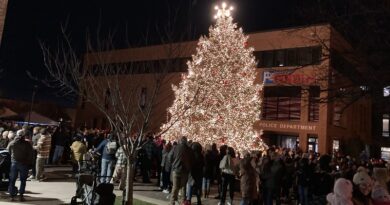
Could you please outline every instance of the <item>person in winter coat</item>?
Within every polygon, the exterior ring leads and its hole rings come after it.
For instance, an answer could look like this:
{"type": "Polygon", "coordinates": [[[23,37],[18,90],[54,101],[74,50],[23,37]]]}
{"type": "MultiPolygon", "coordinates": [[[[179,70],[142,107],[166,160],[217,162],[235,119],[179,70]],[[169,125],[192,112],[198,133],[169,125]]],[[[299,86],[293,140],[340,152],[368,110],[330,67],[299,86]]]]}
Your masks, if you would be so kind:
{"type": "Polygon", "coordinates": [[[51,146],[51,136],[47,131],[45,128],[41,128],[40,131],[40,136],[36,146],[35,147],[36,152],[37,150],[36,167],[36,179],[39,180],[44,180],[44,175],[43,177],[44,170],[44,166],[49,157],[51,146]]]}
{"type": "Polygon", "coordinates": [[[32,180],[36,179],[36,167],[37,151],[36,149],[38,141],[40,137],[40,127],[34,127],[33,130],[32,141],[31,139],[32,145],[34,150],[33,151],[34,158],[32,168],[32,175],[27,179],[32,180]]]}
{"type": "Polygon", "coordinates": [[[333,193],[328,194],[327,196],[327,200],[330,204],[331,205],[353,205],[352,198],[353,185],[352,184],[350,181],[344,178],[339,178],[335,183],[333,193]]]}
{"type": "Polygon", "coordinates": [[[238,166],[238,161],[236,158],[234,149],[232,147],[228,147],[226,155],[224,156],[219,165],[220,168],[222,173],[222,193],[220,201],[217,205],[225,205],[227,190],[228,185],[229,187],[230,201],[227,202],[227,205],[231,205],[234,197],[234,190],[235,176],[237,172],[238,166]]]}
{"type": "Polygon", "coordinates": [[[312,190],[311,188],[312,197],[310,201],[309,202],[310,205],[319,205],[326,204],[326,198],[327,194],[331,192],[334,187],[334,180],[330,173],[331,173],[331,169],[330,164],[332,159],[331,156],[327,155],[322,155],[319,160],[319,170],[313,174],[312,181],[312,190]]]}
{"type": "Polygon", "coordinates": [[[239,173],[240,179],[240,186],[242,197],[242,201],[241,199],[240,205],[253,205],[257,196],[257,190],[256,177],[257,173],[255,169],[251,164],[252,158],[249,153],[246,153],[240,163],[240,175],[239,173]]]}
{"type": "Polygon", "coordinates": [[[164,146],[162,153],[162,159],[161,163],[162,173],[162,180],[163,184],[162,189],[163,187],[163,193],[169,193],[171,188],[170,181],[171,167],[171,163],[169,160],[169,152],[170,152],[172,148],[172,144],[170,142],[165,145],[164,146]]]}
{"type": "Polygon", "coordinates": [[[311,168],[309,165],[309,159],[307,158],[302,158],[299,162],[297,174],[297,180],[299,196],[299,200],[301,205],[309,205],[309,193],[308,195],[309,190],[309,186],[311,182],[312,172],[311,168]]]}
{"type": "Polygon", "coordinates": [[[191,172],[191,177],[193,181],[192,184],[187,183],[187,202],[188,200],[191,204],[192,192],[196,192],[197,201],[197,205],[201,205],[201,196],[202,180],[203,176],[204,158],[202,154],[202,146],[197,142],[191,143],[191,147],[193,151],[193,158],[191,172]]]}
{"type": "Polygon", "coordinates": [[[213,153],[218,153],[217,155],[217,159],[215,169],[215,178],[217,179],[218,187],[218,195],[214,198],[216,199],[220,199],[222,195],[222,175],[221,170],[219,167],[219,165],[221,161],[226,154],[228,146],[226,145],[221,145],[219,149],[219,154],[218,151],[215,149],[213,149],[213,153]]]}
{"type": "Polygon", "coordinates": [[[186,198],[186,185],[190,171],[191,171],[193,159],[193,154],[192,149],[188,147],[187,142],[187,137],[182,137],[179,142],[174,148],[169,155],[169,159],[172,163],[172,180],[173,184],[170,202],[171,205],[175,205],[178,200],[178,193],[181,189],[182,202],[185,202],[186,198]]]}
{"type": "Polygon", "coordinates": [[[359,167],[356,174],[354,175],[353,180],[354,187],[353,192],[353,199],[354,205],[372,205],[373,203],[371,197],[371,193],[373,182],[367,171],[364,167],[359,167]]]}
{"type": "Polygon", "coordinates": [[[263,182],[263,196],[264,204],[268,205],[272,205],[273,203],[273,199],[275,199],[277,205],[281,205],[280,197],[283,175],[284,175],[285,169],[284,165],[282,161],[278,155],[274,150],[269,150],[269,158],[265,163],[260,176],[263,182]]]}
{"type": "Polygon", "coordinates": [[[18,192],[20,201],[25,201],[24,195],[29,168],[32,164],[33,158],[33,149],[31,144],[25,140],[25,134],[23,130],[18,130],[16,136],[8,145],[7,149],[11,155],[11,161],[10,180],[8,190],[8,192],[11,196],[11,201],[14,201],[18,192]],[[16,189],[15,184],[19,174],[20,184],[19,190],[16,189]]]}
{"type": "Polygon", "coordinates": [[[82,141],[82,136],[77,136],[76,135],[75,140],[70,147],[71,151],[71,156],[73,169],[73,173],[76,174],[76,172],[80,171],[80,169],[81,169],[84,157],[84,155],[87,151],[87,147],[86,146],[82,141]]]}
{"type": "Polygon", "coordinates": [[[117,150],[117,143],[114,138],[113,134],[109,134],[106,139],[101,142],[94,152],[96,153],[97,152],[101,154],[101,174],[100,172],[101,177],[100,179],[101,183],[109,183],[111,180],[111,178],[115,164],[115,154],[117,150]]]}
{"type": "Polygon", "coordinates": [[[390,178],[388,172],[387,168],[383,168],[375,167],[373,170],[373,177],[375,180],[371,195],[372,199],[373,199],[374,205],[381,205],[390,204],[390,197],[389,193],[387,189],[387,185],[386,185],[390,178]]]}
{"type": "Polygon", "coordinates": [[[124,190],[125,189],[127,173],[127,159],[125,153],[124,146],[122,145],[116,152],[115,156],[117,160],[116,163],[113,175],[113,179],[112,177],[111,182],[112,184],[115,180],[119,180],[119,188],[120,190],[124,190]]]}
{"type": "Polygon", "coordinates": [[[208,198],[210,191],[210,182],[212,181],[213,177],[213,173],[214,165],[217,159],[216,160],[216,155],[213,153],[211,145],[206,145],[205,149],[205,157],[203,171],[203,177],[202,192],[204,196],[204,198],[208,198]]]}

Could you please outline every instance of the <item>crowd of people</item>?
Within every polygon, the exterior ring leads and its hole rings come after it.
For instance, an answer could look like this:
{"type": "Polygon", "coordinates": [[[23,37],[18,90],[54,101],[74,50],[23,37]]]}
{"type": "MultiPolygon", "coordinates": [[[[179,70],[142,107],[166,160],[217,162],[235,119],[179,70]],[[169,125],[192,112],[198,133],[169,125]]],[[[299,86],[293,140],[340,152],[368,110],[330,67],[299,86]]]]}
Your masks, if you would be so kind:
{"type": "Polygon", "coordinates": [[[336,152],[330,155],[326,154],[322,155],[312,152],[304,153],[298,149],[294,150],[272,146],[267,150],[236,153],[234,149],[225,145],[217,148],[216,144],[202,146],[197,142],[188,141],[186,137],[181,138],[178,142],[170,143],[158,138],[154,139],[150,137],[140,154],[139,160],[144,182],[149,183],[149,177],[153,169],[157,176],[161,177],[161,183],[157,180],[163,192],[169,194],[171,204],[191,204],[192,195],[196,196],[197,204],[201,204],[202,198],[210,197],[210,186],[216,186],[217,192],[215,198],[219,200],[220,205],[232,205],[235,193],[239,192],[241,200],[240,205],[253,205],[262,204],[266,205],[279,204],[324,205],[324,204],[339,205],[353,204],[357,205],[374,204],[390,204],[390,196],[388,190],[390,186],[389,179],[389,171],[385,160],[370,160],[364,151],[356,158],[336,152]],[[160,165],[153,168],[150,164],[160,165]]]}
{"type": "MultiPolygon", "coordinates": [[[[142,149],[139,150],[134,167],[135,171],[135,180],[140,179],[142,183],[152,183],[151,178],[156,177],[156,184],[170,199],[170,204],[190,204],[192,196],[196,196],[196,203],[200,205],[202,200],[211,196],[219,200],[219,205],[232,205],[234,196],[238,194],[242,205],[300,204],[305,205],[329,204],[333,205],[350,204],[362,205],[367,204],[390,204],[389,185],[389,171],[385,160],[370,160],[365,153],[359,157],[355,158],[335,152],[331,155],[322,155],[312,152],[304,153],[298,149],[289,149],[272,146],[267,150],[255,150],[248,152],[238,153],[231,147],[224,145],[219,147],[215,144],[203,146],[198,142],[193,142],[184,137],[176,142],[167,142],[159,137],[148,135],[144,138],[142,149]]],[[[8,191],[13,201],[18,194],[21,201],[25,200],[23,196],[27,180],[45,180],[45,164],[72,163],[74,175],[81,171],[85,164],[87,153],[99,156],[99,183],[118,183],[121,190],[125,189],[126,179],[127,159],[124,153],[124,149],[118,142],[115,136],[108,131],[90,130],[77,131],[73,132],[61,126],[51,127],[33,126],[1,126],[0,149],[8,150],[11,159],[8,168],[3,164],[0,170],[0,181],[4,178],[9,178],[8,191]],[[21,183],[19,189],[14,186],[18,175],[21,183]]]]}

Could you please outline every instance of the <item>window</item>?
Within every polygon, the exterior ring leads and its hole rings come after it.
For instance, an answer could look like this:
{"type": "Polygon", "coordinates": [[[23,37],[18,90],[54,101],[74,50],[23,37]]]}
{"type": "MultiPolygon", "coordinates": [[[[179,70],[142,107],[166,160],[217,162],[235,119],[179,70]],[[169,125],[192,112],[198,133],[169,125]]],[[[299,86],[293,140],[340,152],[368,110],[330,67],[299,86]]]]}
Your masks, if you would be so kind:
{"type": "Polygon", "coordinates": [[[309,135],[308,138],[308,151],[311,151],[318,152],[318,140],[317,135],[309,135]]]}
{"type": "Polygon", "coordinates": [[[285,87],[287,86],[273,86],[271,87],[267,87],[264,89],[263,110],[262,115],[263,119],[268,120],[285,120],[298,121],[300,120],[301,104],[301,88],[293,86],[285,87]]]}
{"type": "Polygon", "coordinates": [[[285,64],[285,50],[277,50],[279,51],[275,51],[275,64],[280,67],[284,66],[285,64]]]}
{"type": "Polygon", "coordinates": [[[295,48],[283,49],[264,51],[259,51],[253,52],[258,61],[258,67],[273,67],[296,66],[301,66],[315,64],[319,64],[321,60],[322,51],[321,50],[321,46],[316,46],[312,47],[305,47],[295,48]]]}
{"type": "Polygon", "coordinates": [[[338,140],[333,140],[333,141],[332,145],[333,144],[332,148],[334,149],[332,150],[337,152],[339,149],[340,145],[340,141],[338,140]]]}
{"type": "Polygon", "coordinates": [[[108,88],[105,93],[104,106],[107,111],[109,108],[110,101],[111,95],[110,91],[108,88]]]}
{"type": "Polygon", "coordinates": [[[341,103],[337,102],[335,102],[333,106],[334,106],[333,109],[333,125],[338,126],[342,126],[341,122],[342,114],[342,107],[343,105],[341,103]]]}
{"type": "Polygon", "coordinates": [[[319,113],[320,95],[320,87],[318,86],[311,86],[309,90],[309,121],[316,122],[320,121],[319,120],[319,113]]]}
{"type": "Polygon", "coordinates": [[[140,99],[139,104],[142,109],[144,109],[146,105],[147,92],[147,88],[146,87],[142,87],[144,88],[141,88],[140,99]]]}
{"type": "Polygon", "coordinates": [[[383,117],[383,127],[382,125],[383,129],[383,133],[382,136],[385,137],[389,137],[389,116],[388,114],[384,114],[383,117]]]}
{"type": "Polygon", "coordinates": [[[387,161],[389,161],[390,159],[390,147],[381,147],[381,158],[382,158],[387,161]]]}
{"type": "Polygon", "coordinates": [[[298,58],[299,62],[299,65],[308,65],[312,63],[312,55],[311,48],[302,48],[298,50],[298,54],[299,60],[298,58]]]}
{"type": "Polygon", "coordinates": [[[388,87],[384,87],[383,92],[383,96],[386,97],[390,96],[390,86],[386,86],[388,87]]]}
{"type": "Polygon", "coordinates": [[[274,66],[273,59],[274,56],[272,51],[265,51],[262,56],[263,64],[264,62],[263,67],[272,67],[274,66]]]}

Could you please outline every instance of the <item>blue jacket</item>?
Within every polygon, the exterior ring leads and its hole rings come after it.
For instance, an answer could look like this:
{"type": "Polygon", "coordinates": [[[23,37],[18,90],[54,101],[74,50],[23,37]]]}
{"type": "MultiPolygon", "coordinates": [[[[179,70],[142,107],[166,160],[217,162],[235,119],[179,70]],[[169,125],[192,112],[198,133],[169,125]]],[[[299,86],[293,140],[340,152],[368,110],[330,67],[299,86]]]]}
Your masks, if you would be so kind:
{"type": "Polygon", "coordinates": [[[106,139],[102,141],[96,149],[95,152],[99,152],[102,156],[102,159],[111,160],[115,160],[115,153],[113,154],[108,154],[106,148],[106,146],[109,141],[110,140],[106,139]]]}

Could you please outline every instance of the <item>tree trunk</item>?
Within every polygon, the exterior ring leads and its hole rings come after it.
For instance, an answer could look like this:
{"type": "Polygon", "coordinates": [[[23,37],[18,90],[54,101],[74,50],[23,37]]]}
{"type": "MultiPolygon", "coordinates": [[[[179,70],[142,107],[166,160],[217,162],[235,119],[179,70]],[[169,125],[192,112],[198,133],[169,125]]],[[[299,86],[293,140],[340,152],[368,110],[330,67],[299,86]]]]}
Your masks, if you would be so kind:
{"type": "Polygon", "coordinates": [[[125,202],[122,204],[131,205],[133,204],[133,182],[135,169],[134,168],[134,160],[130,159],[130,157],[128,157],[127,162],[126,183],[125,194],[123,197],[124,199],[123,201],[125,202]]]}

